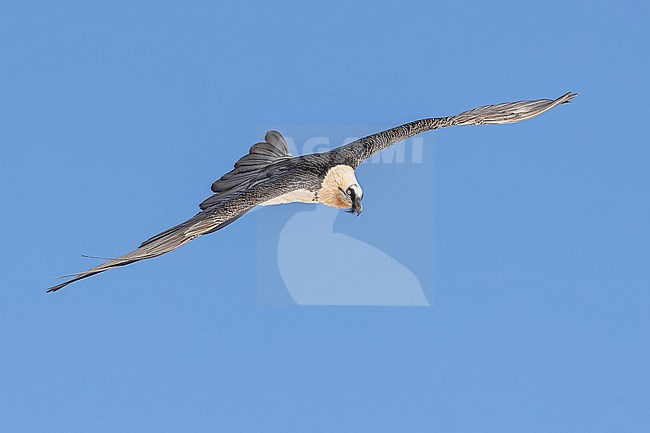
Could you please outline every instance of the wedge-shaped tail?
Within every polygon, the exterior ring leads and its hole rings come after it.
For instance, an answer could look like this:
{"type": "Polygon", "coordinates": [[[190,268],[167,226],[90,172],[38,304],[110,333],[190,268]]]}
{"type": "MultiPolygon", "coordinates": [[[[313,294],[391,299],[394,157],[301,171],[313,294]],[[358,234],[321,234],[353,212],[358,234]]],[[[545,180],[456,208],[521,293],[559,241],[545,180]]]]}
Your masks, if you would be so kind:
{"type": "Polygon", "coordinates": [[[249,153],[238,160],[234,165],[234,169],[224,175],[212,184],[211,189],[215,194],[205,200],[199,205],[202,210],[207,209],[221,201],[223,196],[234,191],[248,186],[255,182],[266,167],[280,160],[291,157],[286,141],[278,131],[268,131],[265,136],[265,141],[254,144],[250,149],[249,153]]]}

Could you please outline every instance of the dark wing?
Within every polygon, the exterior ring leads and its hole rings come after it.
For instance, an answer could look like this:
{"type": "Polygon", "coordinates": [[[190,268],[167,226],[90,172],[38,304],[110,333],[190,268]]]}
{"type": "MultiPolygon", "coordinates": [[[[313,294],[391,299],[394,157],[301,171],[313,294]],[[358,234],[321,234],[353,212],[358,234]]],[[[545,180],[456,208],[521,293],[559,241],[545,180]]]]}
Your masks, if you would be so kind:
{"type": "Polygon", "coordinates": [[[301,164],[297,161],[286,159],[258,170],[255,181],[250,183],[245,187],[236,186],[225,192],[213,195],[210,199],[210,205],[190,219],[176,226],[162,232],[145,241],[135,250],[116,258],[107,261],[87,271],[71,275],[71,279],[62,283],[49,288],[46,292],[54,292],[71,283],[105,271],[162,255],[179,247],[202,235],[211,233],[225,227],[239,218],[255,206],[278,196],[304,187],[314,182],[314,174],[307,169],[301,168],[301,164]]]}
{"type": "Polygon", "coordinates": [[[159,256],[175,249],[192,240],[193,237],[188,236],[184,233],[195,224],[202,220],[206,215],[200,213],[192,218],[176,226],[161,233],[146,241],[139,247],[133,251],[116,258],[110,260],[84,272],[64,276],[72,279],[48,288],[47,293],[54,292],[74,282],[111,269],[127,265],[142,260],[159,256]]]}
{"type": "Polygon", "coordinates": [[[355,167],[363,161],[391,145],[423,132],[449,126],[495,124],[503,124],[519,122],[536,116],[560,104],[567,103],[579,94],[569,92],[554,100],[545,99],[507,103],[483,106],[449,117],[423,119],[412,122],[360,139],[333,150],[352,163],[355,167]]]}
{"type": "Polygon", "coordinates": [[[286,141],[278,131],[268,131],[265,136],[265,141],[254,144],[250,149],[249,153],[238,160],[234,165],[234,169],[224,175],[219,179],[213,183],[211,189],[215,194],[204,201],[199,205],[202,210],[208,209],[220,200],[221,195],[232,193],[236,191],[248,188],[261,178],[266,177],[266,172],[269,166],[278,162],[291,158],[286,141]]]}
{"type": "Polygon", "coordinates": [[[188,220],[145,241],[135,250],[116,258],[110,260],[86,271],[70,275],[71,279],[49,288],[46,292],[54,292],[71,283],[108,270],[123,266],[146,259],[154,258],[169,252],[181,246],[202,235],[214,232],[232,223],[256,205],[277,196],[291,191],[291,189],[278,187],[267,182],[256,185],[248,190],[224,196],[208,210],[202,211],[188,220]]]}

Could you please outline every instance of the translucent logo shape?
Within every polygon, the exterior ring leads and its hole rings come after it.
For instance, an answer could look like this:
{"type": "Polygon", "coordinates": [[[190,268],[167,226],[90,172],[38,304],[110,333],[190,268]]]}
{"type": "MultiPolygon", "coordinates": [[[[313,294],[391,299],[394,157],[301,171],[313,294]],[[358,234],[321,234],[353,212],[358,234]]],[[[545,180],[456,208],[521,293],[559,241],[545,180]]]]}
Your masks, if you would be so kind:
{"type": "MultiPolygon", "coordinates": [[[[425,136],[416,136],[394,145],[369,159],[356,170],[366,198],[364,212],[359,218],[320,204],[293,204],[266,207],[258,218],[258,258],[257,262],[258,302],[268,305],[394,306],[430,306],[434,280],[431,262],[433,255],[433,143],[425,143],[425,136]]],[[[284,136],[293,155],[326,151],[382,128],[333,128],[290,127],[279,129],[292,134],[284,136]]]]}
{"type": "Polygon", "coordinates": [[[279,238],[277,253],[277,264],[282,279],[293,300],[299,305],[351,305],[396,306],[430,306],[429,302],[417,277],[405,266],[385,252],[352,236],[334,231],[334,221],[341,211],[323,206],[315,206],[314,211],[301,211],[292,216],[282,228],[279,238]],[[314,257],[312,245],[318,245],[319,256],[314,257]]]}

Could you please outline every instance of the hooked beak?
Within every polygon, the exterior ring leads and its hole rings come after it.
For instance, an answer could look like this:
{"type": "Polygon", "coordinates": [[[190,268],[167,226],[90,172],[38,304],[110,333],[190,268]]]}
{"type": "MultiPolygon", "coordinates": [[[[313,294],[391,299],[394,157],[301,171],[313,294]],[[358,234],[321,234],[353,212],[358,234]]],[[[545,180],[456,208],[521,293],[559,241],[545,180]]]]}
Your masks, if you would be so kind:
{"type": "Polygon", "coordinates": [[[351,212],[356,212],[357,216],[361,215],[362,210],[362,206],[360,197],[354,196],[352,202],[351,212]]]}

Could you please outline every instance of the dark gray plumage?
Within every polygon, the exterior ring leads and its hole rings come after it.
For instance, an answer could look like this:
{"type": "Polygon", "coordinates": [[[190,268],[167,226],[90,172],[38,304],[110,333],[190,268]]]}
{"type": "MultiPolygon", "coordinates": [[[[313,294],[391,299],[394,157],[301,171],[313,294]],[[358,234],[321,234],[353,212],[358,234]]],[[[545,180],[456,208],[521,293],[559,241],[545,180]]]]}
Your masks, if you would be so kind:
{"type": "Polygon", "coordinates": [[[49,288],[46,292],[54,292],[71,283],[108,270],[165,254],[189,242],[199,236],[217,231],[235,221],[255,206],[296,191],[306,191],[313,194],[313,201],[317,201],[326,176],[333,167],[348,166],[354,169],[366,159],[391,145],[423,132],[450,126],[514,123],[534,117],[560,104],[567,103],[578,94],[569,92],[554,100],[546,99],[508,103],[479,107],[454,116],[419,120],[377,133],[323,153],[291,157],[284,137],[275,131],[268,131],[264,141],[252,146],[249,153],[238,160],[234,168],[212,184],[213,194],[200,204],[200,212],[185,222],[162,232],[145,241],[135,250],[117,258],[109,260],[87,271],[71,275],[71,279],[49,288]]]}

